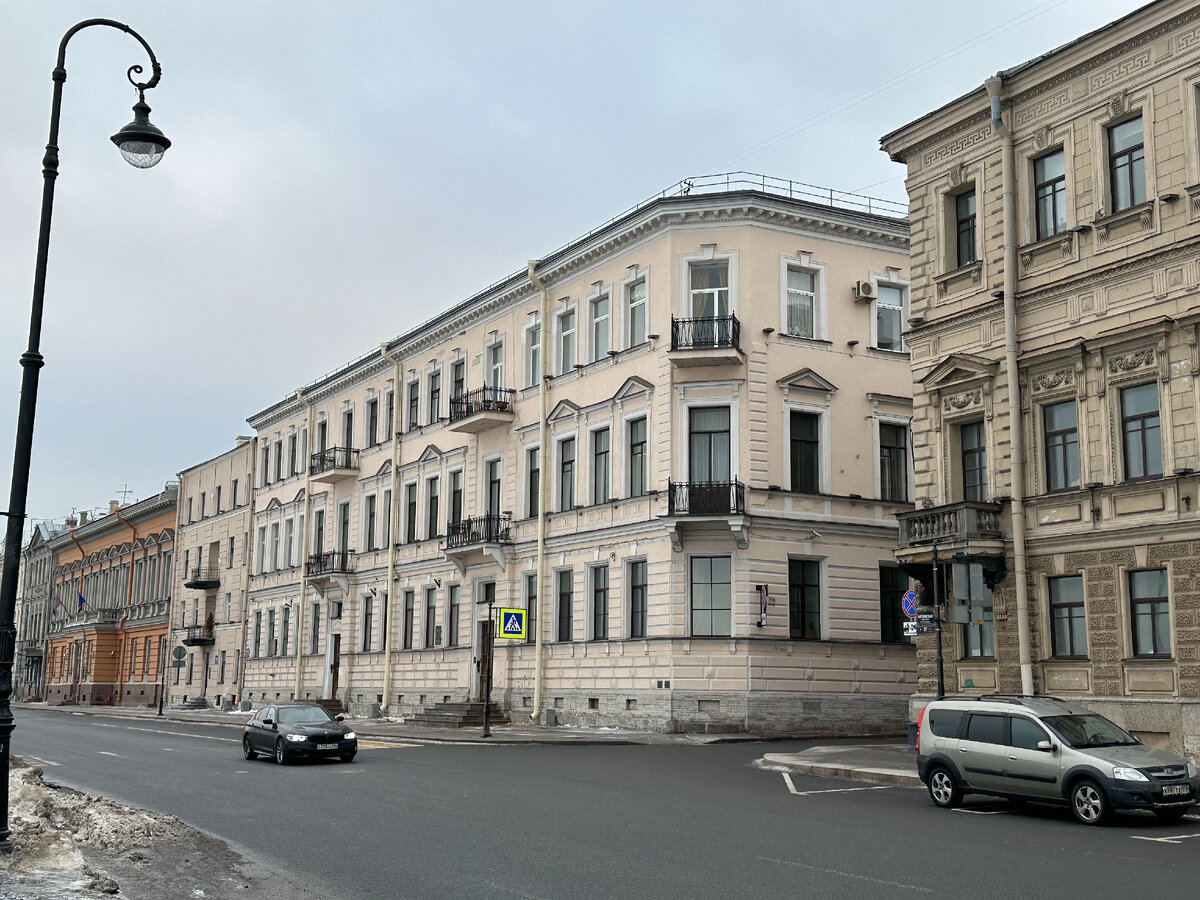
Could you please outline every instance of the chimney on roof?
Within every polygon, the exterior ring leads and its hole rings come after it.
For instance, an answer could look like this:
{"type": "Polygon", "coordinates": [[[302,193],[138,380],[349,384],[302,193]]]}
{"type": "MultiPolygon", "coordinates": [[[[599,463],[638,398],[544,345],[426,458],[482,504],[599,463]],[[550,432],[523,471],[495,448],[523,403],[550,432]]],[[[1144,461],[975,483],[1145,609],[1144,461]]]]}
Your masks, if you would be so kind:
{"type": "Polygon", "coordinates": [[[236,437],[236,446],[240,447],[250,442],[253,438],[249,436],[240,435],[236,437]]]}
{"type": "Polygon", "coordinates": [[[76,518],[73,516],[68,516],[65,520],[65,524],[68,529],[72,529],[76,527],[78,523],[76,518]]]}
{"type": "Polygon", "coordinates": [[[117,500],[109,500],[109,515],[115,514],[119,508],[119,504],[117,500]]]}
{"type": "Polygon", "coordinates": [[[85,510],[79,512],[79,525],[82,526],[87,524],[89,520],[89,511],[85,510]]]}

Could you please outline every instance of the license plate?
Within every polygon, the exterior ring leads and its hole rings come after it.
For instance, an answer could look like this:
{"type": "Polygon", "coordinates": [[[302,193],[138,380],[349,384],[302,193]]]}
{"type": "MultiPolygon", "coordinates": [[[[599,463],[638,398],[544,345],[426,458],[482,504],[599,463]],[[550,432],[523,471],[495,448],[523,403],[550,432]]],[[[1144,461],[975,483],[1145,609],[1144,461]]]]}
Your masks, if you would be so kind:
{"type": "Polygon", "coordinates": [[[335,743],[329,744],[318,744],[317,749],[321,751],[326,751],[335,750],[339,749],[339,745],[335,743]]]}
{"type": "Polygon", "coordinates": [[[1183,796],[1190,796],[1191,792],[1190,786],[1181,784],[1179,785],[1167,785],[1162,788],[1162,793],[1164,797],[1183,796]]]}

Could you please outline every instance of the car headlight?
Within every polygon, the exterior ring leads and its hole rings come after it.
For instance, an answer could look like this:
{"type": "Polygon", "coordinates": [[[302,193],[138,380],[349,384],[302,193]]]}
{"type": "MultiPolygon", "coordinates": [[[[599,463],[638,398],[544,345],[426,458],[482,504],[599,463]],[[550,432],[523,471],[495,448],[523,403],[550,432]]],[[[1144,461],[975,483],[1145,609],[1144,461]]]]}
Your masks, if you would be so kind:
{"type": "Polygon", "coordinates": [[[1187,766],[1188,778],[1196,778],[1199,773],[1200,775],[1200,768],[1198,768],[1196,764],[1189,762],[1187,766]]]}
{"type": "Polygon", "coordinates": [[[356,739],[356,732],[350,731],[343,736],[343,740],[352,740],[356,739]]]}
{"type": "Polygon", "coordinates": [[[1149,779],[1142,772],[1135,768],[1127,767],[1113,767],[1113,777],[1119,780],[1139,782],[1147,782],[1149,779]]]}
{"type": "Polygon", "coordinates": [[[286,737],[287,740],[293,742],[303,742],[307,740],[307,738],[305,735],[295,734],[287,734],[286,737]]]}

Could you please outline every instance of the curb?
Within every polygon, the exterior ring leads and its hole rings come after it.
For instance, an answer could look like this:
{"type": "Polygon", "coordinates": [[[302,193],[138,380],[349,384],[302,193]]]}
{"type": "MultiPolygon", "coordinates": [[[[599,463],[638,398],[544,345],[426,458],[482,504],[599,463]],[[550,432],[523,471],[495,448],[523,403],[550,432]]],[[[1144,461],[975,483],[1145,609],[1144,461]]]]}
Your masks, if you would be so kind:
{"type": "Polygon", "coordinates": [[[915,773],[889,768],[878,768],[840,764],[797,762],[791,754],[767,754],[762,758],[764,763],[784,768],[791,773],[843,778],[848,779],[919,787],[923,784],[915,773]]]}

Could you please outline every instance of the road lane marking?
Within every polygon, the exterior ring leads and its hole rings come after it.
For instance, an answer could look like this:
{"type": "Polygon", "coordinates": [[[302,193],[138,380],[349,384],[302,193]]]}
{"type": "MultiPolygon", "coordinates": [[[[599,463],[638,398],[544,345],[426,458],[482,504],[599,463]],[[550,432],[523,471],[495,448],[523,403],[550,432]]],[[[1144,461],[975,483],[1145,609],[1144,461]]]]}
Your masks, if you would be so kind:
{"type": "Polygon", "coordinates": [[[1200,833],[1188,834],[1159,837],[1135,835],[1129,836],[1133,839],[1173,844],[1180,844],[1183,840],[1196,838],[1200,838],[1200,833]]]}
{"type": "Polygon", "coordinates": [[[1004,814],[1007,810],[979,810],[960,808],[956,808],[951,811],[962,813],[984,815],[989,815],[1004,814]]]}
{"type": "Polygon", "coordinates": [[[416,747],[421,745],[410,743],[400,743],[369,741],[359,740],[358,745],[358,749],[395,749],[416,747]]]}
{"type": "Polygon", "coordinates": [[[174,748],[169,748],[163,747],[165,748],[160,748],[165,752],[179,752],[174,748]]]}
{"type": "Polygon", "coordinates": [[[879,785],[864,787],[859,787],[835,789],[826,789],[807,791],[801,791],[797,790],[791,778],[790,773],[782,773],[790,793],[799,796],[806,796],[818,794],[854,792],[876,790],[889,789],[891,785],[879,785]]]}
{"type": "Polygon", "coordinates": [[[233,738],[177,732],[161,729],[154,729],[131,726],[122,726],[128,730],[167,735],[175,737],[188,737],[208,740],[239,743],[239,739],[233,738]]]}
{"type": "Polygon", "coordinates": [[[759,861],[766,861],[811,871],[834,875],[855,880],[865,881],[874,884],[926,893],[935,893],[931,888],[880,879],[856,873],[847,872],[785,860],[763,857],[759,857],[759,861]]]}
{"type": "Polygon", "coordinates": [[[120,758],[118,754],[106,751],[97,751],[98,754],[113,757],[120,758]]]}

